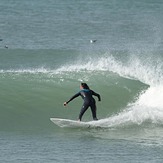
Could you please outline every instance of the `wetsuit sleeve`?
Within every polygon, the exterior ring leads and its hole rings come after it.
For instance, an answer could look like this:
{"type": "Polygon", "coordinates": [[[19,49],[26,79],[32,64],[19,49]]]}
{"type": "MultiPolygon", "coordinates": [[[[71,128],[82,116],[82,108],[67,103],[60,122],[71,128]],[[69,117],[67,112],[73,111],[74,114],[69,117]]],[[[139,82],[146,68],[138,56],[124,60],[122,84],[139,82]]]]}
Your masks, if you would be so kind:
{"type": "Polygon", "coordinates": [[[92,90],[90,91],[92,91],[92,95],[97,96],[99,101],[101,101],[101,96],[97,93],[92,90]]]}
{"type": "Polygon", "coordinates": [[[80,92],[78,93],[73,96],[66,102],[67,104],[74,99],[80,95],[80,92]]]}

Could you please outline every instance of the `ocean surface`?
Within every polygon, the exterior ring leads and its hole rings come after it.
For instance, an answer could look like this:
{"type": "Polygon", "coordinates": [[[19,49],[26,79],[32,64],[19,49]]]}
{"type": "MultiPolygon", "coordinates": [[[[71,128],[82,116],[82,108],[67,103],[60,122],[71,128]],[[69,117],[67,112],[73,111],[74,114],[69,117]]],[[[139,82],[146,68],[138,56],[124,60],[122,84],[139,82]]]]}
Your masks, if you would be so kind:
{"type": "MultiPolygon", "coordinates": [[[[63,163],[67,162],[74,163],[152,163],[163,163],[163,0],[157,0],[72,0],[0,0],[0,162],[7,163],[63,163]],[[101,95],[102,101],[97,103],[98,128],[61,128],[57,126],[50,121],[50,117],[65,118],[77,120],[83,100],[80,97],[69,103],[67,107],[63,107],[63,102],[67,101],[70,97],[79,91],[79,86],[81,82],[86,82],[93,90],[101,95]],[[93,44],[89,40],[97,40],[93,44]]],[[[90,108],[83,116],[83,121],[92,121],[90,108]]]]}

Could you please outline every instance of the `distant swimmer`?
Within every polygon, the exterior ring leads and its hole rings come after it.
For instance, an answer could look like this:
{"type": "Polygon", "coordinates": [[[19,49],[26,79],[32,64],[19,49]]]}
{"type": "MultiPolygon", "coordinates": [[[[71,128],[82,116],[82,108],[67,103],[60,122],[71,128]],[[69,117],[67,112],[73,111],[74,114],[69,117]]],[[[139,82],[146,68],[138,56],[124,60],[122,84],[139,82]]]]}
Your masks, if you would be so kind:
{"type": "Polygon", "coordinates": [[[98,40],[90,40],[90,43],[94,43],[98,40]]]}
{"type": "Polygon", "coordinates": [[[3,41],[3,39],[0,39],[0,41],[3,41]]]}
{"type": "Polygon", "coordinates": [[[91,109],[93,120],[98,120],[96,116],[96,102],[94,98],[93,99],[93,95],[97,97],[98,97],[98,101],[101,101],[101,98],[99,94],[90,89],[88,85],[85,83],[81,83],[80,87],[80,91],[73,96],[66,102],[64,102],[64,106],[65,106],[71,101],[77,97],[80,96],[83,98],[84,102],[81,109],[79,116],[79,121],[83,120],[82,119],[82,117],[86,110],[90,107],[91,109]]]}

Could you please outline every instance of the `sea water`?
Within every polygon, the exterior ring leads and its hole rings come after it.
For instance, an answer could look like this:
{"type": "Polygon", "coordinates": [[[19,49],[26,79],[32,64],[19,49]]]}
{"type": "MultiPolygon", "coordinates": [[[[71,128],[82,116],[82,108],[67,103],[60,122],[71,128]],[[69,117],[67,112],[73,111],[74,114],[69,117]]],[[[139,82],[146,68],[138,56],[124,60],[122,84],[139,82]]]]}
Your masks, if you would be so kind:
{"type": "MultiPolygon", "coordinates": [[[[59,163],[68,162],[77,163],[84,162],[95,163],[93,162],[108,163],[124,163],[139,162],[162,163],[163,159],[163,85],[163,4],[162,0],[109,0],[92,0],[86,1],[82,0],[78,1],[56,0],[20,0],[0,0],[0,47],[0,162],[25,163],[48,163],[55,162],[59,163]],[[63,107],[63,102],[67,101],[70,97],[79,91],[79,86],[81,82],[86,82],[93,90],[101,95],[102,102],[97,102],[97,115],[100,120],[97,128],[86,129],[80,128],[60,128],[54,125],[50,120],[51,117],[77,119],[83,101],[80,97],[69,103],[67,107],[63,107]],[[97,40],[93,44],[89,40],[97,40]]],[[[83,116],[83,121],[92,121],[90,108],[83,116]]]]}

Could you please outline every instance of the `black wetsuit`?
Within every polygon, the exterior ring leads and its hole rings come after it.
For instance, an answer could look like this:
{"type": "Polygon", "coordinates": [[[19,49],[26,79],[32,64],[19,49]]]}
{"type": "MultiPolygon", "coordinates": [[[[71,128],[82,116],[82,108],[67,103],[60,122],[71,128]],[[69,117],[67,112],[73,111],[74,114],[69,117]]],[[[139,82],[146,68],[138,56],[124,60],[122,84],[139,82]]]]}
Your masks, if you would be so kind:
{"type": "Polygon", "coordinates": [[[88,108],[89,107],[90,107],[92,112],[92,116],[94,120],[98,120],[96,116],[96,104],[95,100],[92,96],[92,95],[97,96],[99,101],[101,101],[101,99],[100,95],[93,91],[93,90],[88,89],[84,89],[82,90],[70,98],[70,100],[66,102],[68,103],[74,99],[75,98],[79,96],[81,96],[83,98],[84,102],[81,109],[79,116],[80,121],[81,120],[83,115],[88,108]]]}

